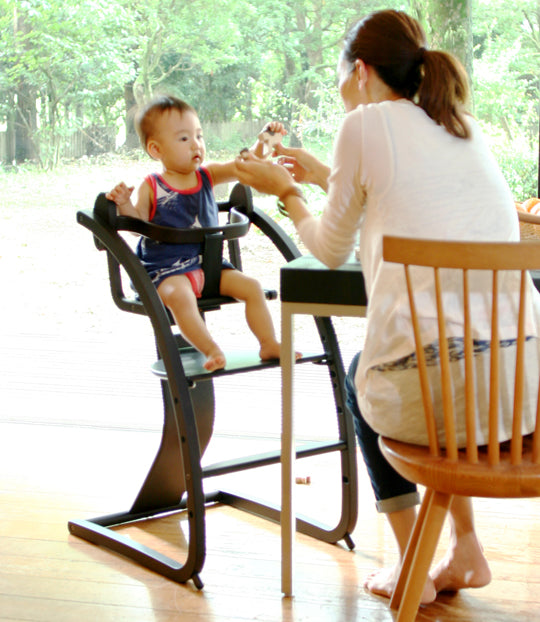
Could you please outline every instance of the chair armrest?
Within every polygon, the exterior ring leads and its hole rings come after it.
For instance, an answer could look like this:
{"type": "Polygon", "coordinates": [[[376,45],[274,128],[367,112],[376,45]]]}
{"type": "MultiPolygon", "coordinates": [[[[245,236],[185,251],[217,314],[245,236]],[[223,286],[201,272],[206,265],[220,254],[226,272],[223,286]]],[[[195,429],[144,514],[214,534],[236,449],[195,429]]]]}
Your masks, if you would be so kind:
{"type": "Polygon", "coordinates": [[[103,224],[116,231],[126,231],[139,234],[156,241],[173,244],[183,244],[204,243],[207,235],[221,234],[224,240],[236,239],[247,234],[251,222],[248,217],[233,207],[229,208],[230,218],[228,223],[220,226],[203,228],[185,229],[156,225],[133,217],[116,215],[116,205],[106,197],[104,193],[100,193],[96,200],[94,208],[94,217],[103,224]]]}

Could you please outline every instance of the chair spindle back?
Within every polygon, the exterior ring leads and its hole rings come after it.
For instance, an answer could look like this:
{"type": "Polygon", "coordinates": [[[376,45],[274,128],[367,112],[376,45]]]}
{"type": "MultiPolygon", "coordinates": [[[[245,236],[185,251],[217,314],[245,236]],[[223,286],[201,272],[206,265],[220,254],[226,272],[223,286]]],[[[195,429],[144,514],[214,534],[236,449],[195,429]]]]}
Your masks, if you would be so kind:
{"type": "MultiPolygon", "coordinates": [[[[464,405],[466,440],[465,450],[467,462],[474,464],[479,463],[476,433],[476,411],[473,332],[474,311],[471,307],[470,272],[474,270],[492,271],[490,344],[499,344],[500,284],[500,271],[509,270],[520,271],[519,302],[515,334],[516,346],[512,432],[510,444],[511,464],[518,465],[522,462],[523,442],[522,429],[524,388],[527,371],[525,366],[526,318],[527,301],[532,285],[528,273],[530,269],[540,269],[540,242],[456,242],[393,237],[385,236],[383,243],[383,256],[386,261],[403,264],[410,307],[422,397],[425,414],[430,453],[435,456],[442,455],[437,433],[435,406],[429,385],[427,365],[421,335],[420,321],[411,272],[411,266],[421,266],[433,269],[434,296],[437,316],[439,347],[439,364],[446,459],[457,460],[459,452],[456,431],[456,422],[450,365],[450,360],[441,276],[441,269],[460,270],[462,277],[462,299],[464,351],[464,405]]],[[[500,460],[499,422],[500,412],[500,347],[490,347],[488,463],[494,467],[500,460]]],[[[540,465],[540,380],[536,402],[536,427],[533,437],[533,462],[540,465]]]]}

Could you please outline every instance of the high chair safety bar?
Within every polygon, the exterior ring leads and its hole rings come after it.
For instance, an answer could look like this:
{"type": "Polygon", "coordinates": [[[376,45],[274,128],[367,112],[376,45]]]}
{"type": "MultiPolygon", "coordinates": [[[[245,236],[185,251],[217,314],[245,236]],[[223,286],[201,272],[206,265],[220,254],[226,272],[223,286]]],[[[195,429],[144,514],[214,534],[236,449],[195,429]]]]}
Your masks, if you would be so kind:
{"type": "MultiPolygon", "coordinates": [[[[280,226],[253,204],[250,189],[237,183],[226,202],[219,203],[220,212],[228,212],[228,223],[208,229],[183,230],[161,227],[126,217],[117,216],[115,205],[100,194],[93,210],[77,212],[77,221],[92,232],[97,249],[106,250],[112,298],[121,310],[148,316],[154,332],[158,357],[152,371],[160,378],[164,411],[164,421],[160,447],[132,507],[127,511],[90,519],[68,521],[70,533],[121,554],[169,579],[182,583],[192,579],[198,589],[204,587],[199,575],[203,567],[206,553],[205,510],[207,504],[220,503],[230,505],[276,522],[280,521],[280,507],[223,490],[205,493],[202,481],[211,477],[279,463],[280,450],[236,458],[202,467],[201,458],[212,436],[215,402],[213,378],[277,367],[280,361],[260,361],[256,354],[241,357],[225,369],[210,373],[200,368],[199,354],[172,328],[173,321],[140,261],[120,232],[129,231],[171,243],[200,242],[203,246],[203,269],[205,273],[205,287],[198,305],[202,314],[236,301],[219,295],[219,279],[224,241],[229,245],[229,259],[238,269],[242,268],[238,238],[246,234],[252,224],[268,237],[287,262],[300,256],[300,252],[280,226]],[[173,512],[183,512],[189,524],[187,551],[182,551],[180,562],[124,536],[111,528],[173,512]],[[138,297],[125,294],[121,268],[125,271],[138,297]]],[[[346,408],[343,390],[344,372],[338,343],[330,318],[314,318],[321,342],[322,352],[302,358],[299,363],[314,363],[327,365],[336,408],[337,440],[306,443],[296,449],[296,458],[339,452],[341,471],[341,515],[333,528],[306,517],[297,517],[297,530],[328,543],[336,543],[343,539],[349,548],[355,547],[351,537],[357,518],[357,475],[354,429],[351,417],[346,408]]],[[[276,292],[266,292],[267,298],[276,298],[276,292]]]]}

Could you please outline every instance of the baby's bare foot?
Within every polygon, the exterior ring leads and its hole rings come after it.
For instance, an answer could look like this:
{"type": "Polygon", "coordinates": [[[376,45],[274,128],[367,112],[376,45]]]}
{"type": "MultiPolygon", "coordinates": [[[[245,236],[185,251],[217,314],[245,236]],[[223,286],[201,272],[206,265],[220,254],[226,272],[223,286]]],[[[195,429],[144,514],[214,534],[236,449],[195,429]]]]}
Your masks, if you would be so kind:
{"type": "MultiPolygon", "coordinates": [[[[281,346],[279,342],[276,341],[272,342],[268,342],[262,343],[260,348],[259,355],[262,360],[279,359],[281,354],[281,346]]],[[[302,354],[298,352],[295,352],[295,359],[297,360],[302,357],[302,354]]]]}
{"type": "Polygon", "coordinates": [[[219,369],[223,369],[226,364],[226,358],[223,352],[218,348],[208,352],[206,361],[203,366],[206,370],[211,371],[215,371],[219,369]]]}
{"type": "MultiPolygon", "coordinates": [[[[385,568],[375,571],[368,576],[364,583],[364,588],[374,594],[386,597],[391,598],[399,576],[399,565],[392,568],[385,568]]],[[[433,602],[436,597],[436,590],[430,577],[428,576],[421,598],[421,604],[427,604],[433,602]]]]}

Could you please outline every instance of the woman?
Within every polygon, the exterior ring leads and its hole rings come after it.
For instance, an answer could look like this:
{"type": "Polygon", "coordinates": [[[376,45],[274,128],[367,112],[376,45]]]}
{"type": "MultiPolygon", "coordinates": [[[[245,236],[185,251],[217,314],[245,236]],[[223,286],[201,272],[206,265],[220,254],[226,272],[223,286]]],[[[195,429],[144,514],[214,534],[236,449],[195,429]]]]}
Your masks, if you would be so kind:
{"type": "MultiPolygon", "coordinates": [[[[331,268],[340,266],[350,256],[360,229],[360,253],[369,301],[365,342],[361,356],[354,359],[347,378],[348,399],[360,445],[375,492],[378,510],[387,514],[402,558],[414,523],[418,498],[416,487],[402,478],[388,465],[378,449],[377,436],[380,432],[401,440],[426,443],[421,402],[417,389],[417,370],[402,364],[415,349],[407,317],[408,304],[400,267],[382,262],[382,236],[387,235],[448,239],[519,240],[519,227],[511,194],[473,119],[466,112],[468,89],[466,72],[456,59],[444,52],[427,50],[425,36],[418,22],[400,11],[380,11],[357,23],[347,36],[338,66],[339,88],[347,114],[337,137],[331,170],[302,149],[276,148],[283,167],[261,162],[250,156],[237,160],[240,181],[266,193],[279,196],[309,251],[331,268]],[[311,216],[296,182],[317,184],[328,193],[327,204],[320,219],[311,216]]],[[[431,571],[421,602],[432,602],[438,591],[485,586],[492,577],[474,528],[471,500],[456,497],[451,507],[451,545],[445,558],[431,571]]],[[[374,572],[364,585],[375,594],[391,596],[400,563],[393,568],[374,572]]],[[[429,346],[436,338],[436,326],[424,307],[424,342],[429,346]]],[[[533,339],[531,357],[538,359],[538,339],[533,339]]],[[[462,325],[457,324],[454,338],[462,337],[462,325]]],[[[510,361],[515,344],[510,345],[505,356],[510,361]]],[[[478,356],[479,365],[487,364],[488,356],[478,356]]],[[[538,336],[538,320],[532,334],[538,336]]],[[[479,337],[488,338],[479,327],[479,337]]]]}

